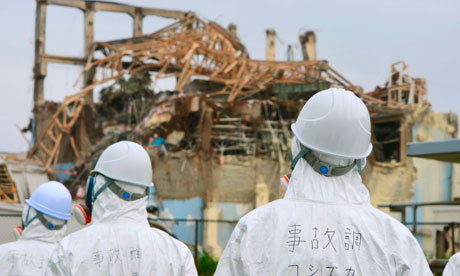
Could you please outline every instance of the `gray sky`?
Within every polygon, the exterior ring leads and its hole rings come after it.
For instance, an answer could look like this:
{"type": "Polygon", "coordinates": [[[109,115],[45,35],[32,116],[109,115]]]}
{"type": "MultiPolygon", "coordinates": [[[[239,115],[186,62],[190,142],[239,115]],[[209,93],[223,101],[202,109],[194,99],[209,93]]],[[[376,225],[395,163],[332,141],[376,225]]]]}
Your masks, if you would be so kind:
{"type": "MultiPolygon", "coordinates": [[[[316,30],[318,59],[327,59],[330,65],[353,83],[364,87],[365,91],[370,91],[377,85],[382,85],[388,75],[390,64],[399,60],[406,61],[413,76],[427,78],[430,99],[435,111],[460,113],[460,89],[454,81],[460,73],[458,66],[460,62],[460,1],[454,0],[435,1],[431,0],[390,0],[380,1],[358,0],[329,0],[315,1],[287,0],[281,1],[257,0],[207,1],[167,0],[152,1],[146,0],[119,1],[140,6],[194,11],[202,18],[216,21],[225,27],[234,22],[238,28],[238,34],[253,59],[265,59],[265,29],[274,28],[277,33],[277,60],[286,60],[287,44],[295,44],[296,58],[300,60],[300,50],[298,42],[299,33],[306,30],[316,30]]],[[[33,94],[32,74],[34,45],[35,0],[19,0],[14,1],[3,1],[0,11],[0,89],[2,97],[0,101],[0,151],[16,152],[28,150],[27,144],[14,125],[25,126],[31,114],[33,94]]],[[[52,54],[81,56],[83,52],[83,13],[75,9],[51,6],[48,8],[46,52],[52,54]]],[[[50,64],[45,82],[45,99],[60,101],[66,96],[74,93],[79,89],[73,87],[81,68],[73,66],[50,64]]],[[[107,40],[130,37],[132,29],[132,21],[129,15],[101,12],[95,16],[95,40],[107,40]]],[[[149,33],[172,22],[166,19],[147,17],[144,21],[144,33],[149,33]]]]}

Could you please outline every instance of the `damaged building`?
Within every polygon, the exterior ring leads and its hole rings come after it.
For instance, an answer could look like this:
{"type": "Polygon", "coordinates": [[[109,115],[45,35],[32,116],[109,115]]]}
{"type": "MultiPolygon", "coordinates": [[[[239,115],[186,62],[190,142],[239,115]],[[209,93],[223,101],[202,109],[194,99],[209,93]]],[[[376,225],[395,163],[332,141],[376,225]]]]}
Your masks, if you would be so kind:
{"type": "MultiPolygon", "coordinates": [[[[116,141],[127,139],[143,144],[151,156],[157,199],[177,218],[217,220],[237,220],[250,210],[284,196],[278,178],[289,170],[290,141],[293,136],[290,128],[303,104],[316,92],[332,87],[339,87],[352,91],[365,102],[371,115],[373,152],[363,173],[363,180],[370,192],[373,205],[399,202],[444,201],[460,196],[452,193],[452,185],[460,185],[458,171],[452,164],[408,158],[405,151],[407,142],[456,138],[458,130],[457,115],[435,113],[430,108],[426,80],[412,77],[404,62],[392,64],[387,83],[367,94],[332,68],[326,60],[316,60],[315,33],[307,32],[299,37],[303,56],[303,61],[275,61],[275,30],[266,30],[266,61],[252,60],[238,36],[236,25],[231,25],[227,29],[214,22],[200,19],[194,13],[140,8],[111,3],[75,1],[71,4],[56,0],[37,2],[37,35],[35,73],[35,142],[27,157],[41,163],[52,178],[65,171],[72,190],[84,185],[87,175],[104,148],[116,141]],[[44,36],[39,32],[44,26],[47,4],[66,5],[81,9],[85,15],[85,58],[59,57],[43,53],[44,36]],[[43,79],[46,75],[46,62],[84,64],[82,75],[85,85],[81,91],[59,103],[44,102],[43,79]],[[125,11],[133,16],[133,38],[104,42],[93,42],[92,17],[97,10],[125,11]],[[142,35],[142,17],[148,14],[178,19],[174,23],[151,34],[142,35]],[[158,91],[156,84],[163,80],[169,80],[175,87],[169,91],[158,91]],[[103,84],[109,84],[100,91],[100,101],[93,102],[93,90],[103,84]]],[[[234,225],[227,223],[205,223],[199,230],[199,239],[205,250],[215,256],[220,256],[234,225]]],[[[441,226],[419,227],[417,235],[428,257],[434,256],[436,235],[443,235],[441,226]]],[[[452,208],[419,211],[418,220],[432,221],[452,213],[452,208]]],[[[173,231],[182,240],[193,244],[193,225],[182,224],[173,231]]]]}

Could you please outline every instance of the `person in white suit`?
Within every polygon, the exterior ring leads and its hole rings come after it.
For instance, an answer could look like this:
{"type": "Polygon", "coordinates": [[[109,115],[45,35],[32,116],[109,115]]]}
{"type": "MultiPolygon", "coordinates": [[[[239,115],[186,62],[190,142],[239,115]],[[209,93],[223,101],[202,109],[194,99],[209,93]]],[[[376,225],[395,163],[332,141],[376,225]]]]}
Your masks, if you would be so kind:
{"type": "Polygon", "coordinates": [[[72,199],[69,191],[63,184],[56,181],[49,181],[37,187],[33,193],[31,198],[26,199],[26,204],[23,209],[21,226],[17,226],[13,229],[15,234],[18,239],[17,241],[0,245],[0,275],[29,275],[36,276],[43,275],[49,258],[55,246],[65,235],[67,221],[71,218],[72,199]]]}
{"type": "Polygon", "coordinates": [[[268,275],[303,275],[314,276],[331,275],[352,276],[371,275],[375,276],[404,275],[423,276],[432,275],[425,257],[417,241],[406,227],[396,220],[371,206],[369,192],[363,184],[360,173],[372,148],[370,141],[371,127],[369,112],[363,102],[351,92],[341,89],[332,88],[316,94],[305,104],[292,128],[294,135],[291,148],[292,160],[291,165],[292,173],[284,198],[267,204],[250,212],[241,219],[234,230],[219,262],[215,275],[219,276],[268,275]]]}
{"type": "Polygon", "coordinates": [[[87,188],[86,204],[75,205],[74,214],[77,220],[84,224],[92,223],[83,229],[69,235],[59,242],[52,254],[47,269],[47,275],[131,275],[148,275],[195,276],[197,273],[190,250],[181,242],[173,238],[165,232],[150,227],[147,218],[147,198],[149,187],[153,187],[151,161],[146,151],[138,144],[127,141],[121,141],[110,146],[103,152],[89,178],[87,188]]]}

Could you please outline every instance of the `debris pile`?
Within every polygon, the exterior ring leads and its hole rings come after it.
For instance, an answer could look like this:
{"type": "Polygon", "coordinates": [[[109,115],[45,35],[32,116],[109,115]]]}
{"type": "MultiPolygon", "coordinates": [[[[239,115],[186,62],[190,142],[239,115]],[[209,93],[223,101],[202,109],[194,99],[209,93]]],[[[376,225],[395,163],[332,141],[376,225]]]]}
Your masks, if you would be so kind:
{"type": "MultiPolygon", "coordinates": [[[[102,68],[103,76],[98,81],[93,73],[93,82],[78,93],[66,99],[48,119],[35,144],[29,152],[29,157],[42,161],[48,172],[53,175],[57,163],[70,156],[73,164],[74,185],[80,185],[100,152],[112,142],[127,139],[145,145],[152,157],[153,167],[162,169],[157,181],[157,192],[167,198],[185,198],[199,196],[212,201],[219,193],[220,178],[230,172],[220,169],[227,165],[226,170],[230,170],[231,163],[242,164],[253,169],[252,179],[259,179],[258,174],[267,174],[262,169],[264,162],[274,162],[276,169],[270,172],[288,170],[290,126],[294,121],[301,106],[316,92],[332,87],[340,87],[353,91],[365,101],[369,108],[374,124],[373,141],[376,149],[373,159],[379,162],[387,162],[401,159],[401,122],[380,123],[380,119],[395,115],[403,117],[408,111],[429,106],[424,80],[412,78],[405,64],[401,62],[393,65],[389,79],[384,88],[378,87],[370,93],[365,93],[329,66],[328,62],[323,60],[290,61],[286,62],[252,60],[237,37],[235,28],[230,32],[213,22],[205,22],[192,14],[152,34],[134,38],[93,44],[82,76],[102,68]],[[95,86],[111,81],[115,83],[101,91],[99,104],[88,104],[86,99],[95,86]],[[175,80],[175,88],[170,91],[158,91],[157,83],[164,78],[175,80]],[[174,181],[173,171],[181,171],[182,177],[174,181]]],[[[308,33],[301,37],[302,43],[315,43],[314,34],[308,33]]],[[[239,197],[254,196],[253,184],[250,184],[239,197]]],[[[271,199],[278,197],[277,184],[270,188],[271,199]]],[[[310,49],[305,58],[316,56],[310,49]]],[[[268,178],[278,179],[279,175],[275,173],[268,178]]]]}

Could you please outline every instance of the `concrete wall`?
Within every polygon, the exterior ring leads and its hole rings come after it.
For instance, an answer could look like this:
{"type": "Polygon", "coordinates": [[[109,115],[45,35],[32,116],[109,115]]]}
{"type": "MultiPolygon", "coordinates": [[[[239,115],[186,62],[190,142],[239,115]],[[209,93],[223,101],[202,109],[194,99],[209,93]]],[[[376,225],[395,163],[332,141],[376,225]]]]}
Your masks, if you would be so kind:
{"type": "MultiPolygon", "coordinates": [[[[203,206],[203,199],[199,197],[194,198],[185,200],[165,200],[162,202],[163,208],[167,209],[172,214],[174,218],[197,219],[203,219],[203,214],[202,210],[203,206]]],[[[180,222],[174,225],[173,234],[180,240],[188,244],[193,245],[195,242],[195,222],[180,222]]],[[[203,235],[202,234],[203,228],[200,224],[199,228],[198,239],[199,244],[201,244],[203,235]]]]}
{"type": "MultiPolygon", "coordinates": [[[[164,200],[164,206],[171,212],[175,218],[194,218],[236,220],[257,206],[257,190],[268,190],[259,198],[266,197],[271,201],[283,195],[279,190],[279,176],[288,169],[273,160],[266,160],[255,158],[239,158],[232,156],[225,156],[222,164],[213,164],[214,180],[216,184],[215,201],[204,204],[201,196],[188,200],[164,200]],[[260,189],[261,184],[266,185],[266,189],[260,189]]],[[[460,173],[453,174],[453,166],[448,163],[415,158],[402,158],[402,162],[375,163],[369,162],[363,173],[363,181],[370,191],[372,204],[376,207],[380,204],[418,202],[446,201],[451,199],[452,193],[452,183],[460,183],[460,173]]],[[[449,139],[457,136],[457,118],[449,114],[436,113],[431,111],[422,110],[418,112],[408,113],[404,120],[404,143],[415,141],[429,141],[449,139]]],[[[215,256],[220,256],[235,225],[223,223],[208,223],[199,228],[199,242],[205,250],[215,256]]],[[[456,213],[457,207],[423,207],[417,211],[417,220],[421,222],[460,221],[460,211],[456,213]]],[[[199,177],[194,161],[177,160],[175,165],[170,159],[167,165],[176,166],[181,169],[181,174],[172,174],[178,183],[168,188],[174,191],[183,186],[183,179],[198,181],[199,177]],[[191,178],[189,173],[197,175],[191,178]]],[[[436,230],[441,230],[443,226],[419,226],[416,235],[428,257],[435,256],[435,236],[436,230]]],[[[173,231],[178,238],[190,244],[194,244],[194,235],[195,231],[193,223],[178,223],[173,231]]],[[[406,215],[407,221],[412,221],[412,213],[409,209],[406,215]]],[[[165,177],[164,164],[158,167],[165,177]]],[[[188,189],[192,189],[193,185],[185,184],[188,189]]],[[[395,218],[400,219],[399,214],[392,214],[395,218]]],[[[389,209],[381,209],[388,213],[389,209]]]]}
{"type": "MultiPolygon", "coordinates": [[[[442,162],[418,158],[407,158],[399,163],[379,163],[369,164],[363,174],[363,179],[371,194],[371,201],[374,206],[381,204],[398,203],[421,202],[450,201],[452,193],[452,183],[459,180],[452,179],[453,167],[451,163],[442,162]]],[[[404,143],[451,139],[457,136],[457,125],[456,116],[429,111],[425,112],[416,112],[407,117],[405,129],[407,139],[404,143]]],[[[460,221],[460,207],[422,207],[417,210],[417,221],[422,222],[460,221]]],[[[436,230],[442,230],[443,226],[421,226],[417,227],[416,236],[427,256],[432,258],[435,254],[435,246],[436,230]]],[[[407,209],[406,220],[412,222],[412,209],[407,209]]],[[[396,219],[400,219],[399,214],[391,213],[396,219]]],[[[389,213],[388,207],[381,210],[389,213]]]]}
{"type": "MultiPolygon", "coordinates": [[[[422,202],[449,201],[452,197],[452,181],[453,167],[452,163],[438,161],[419,158],[412,158],[413,165],[416,169],[416,179],[414,187],[414,195],[413,202],[422,202]]],[[[413,137],[413,141],[419,142],[444,140],[456,137],[456,127],[450,124],[445,114],[430,112],[424,117],[422,122],[414,125],[412,129],[413,137]]],[[[460,207],[425,207],[417,209],[417,221],[424,222],[443,222],[460,221],[460,207]]],[[[428,256],[435,256],[436,244],[436,230],[443,230],[443,225],[437,226],[419,226],[416,236],[428,256]]],[[[413,214],[408,210],[407,215],[408,221],[412,221],[413,214]]]]}
{"type": "MultiPolygon", "coordinates": [[[[228,220],[233,221],[238,220],[255,207],[253,203],[222,203],[208,204],[203,210],[203,199],[198,197],[187,200],[163,200],[163,207],[169,211],[175,218],[196,219],[228,220]]],[[[223,222],[208,222],[199,225],[198,238],[199,245],[203,247],[205,251],[216,257],[220,256],[227,243],[236,224],[223,222]]],[[[195,226],[194,222],[178,222],[173,229],[173,234],[182,241],[190,245],[195,244],[195,226]]]]}

